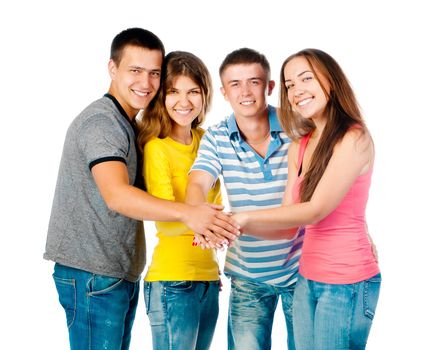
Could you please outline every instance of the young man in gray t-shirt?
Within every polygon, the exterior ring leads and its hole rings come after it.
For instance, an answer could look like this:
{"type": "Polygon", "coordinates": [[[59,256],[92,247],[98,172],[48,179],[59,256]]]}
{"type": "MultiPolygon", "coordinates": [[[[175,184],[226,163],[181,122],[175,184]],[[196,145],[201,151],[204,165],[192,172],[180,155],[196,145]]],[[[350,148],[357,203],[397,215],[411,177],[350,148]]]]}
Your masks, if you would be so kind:
{"type": "Polygon", "coordinates": [[[142,220],[171,221],[181,221],[196,232],[203,233],[210,230],[221,235],[228,231],[232,240],[238,232],[232,220],[217,207],[206,205],[193,206],[182,203],[175,203],[155,198],[138,188],[140,173],[136,143],[135,117],[139,110],[145,108],[155,96],[160,86],[164,47],[159,38],[149,31],[138,28],[131,28],[119,33],[112,42],[110,59],[108,67],[111,81],[108,93],[85,108],[69,127],[64,145],[52,209],[44,258],[56,262],[53,276],[61,305],[65,308],[71,349],[103,348],[128,349],[139,293],[139,279],[145,263],[145,244],[142,220]]]}

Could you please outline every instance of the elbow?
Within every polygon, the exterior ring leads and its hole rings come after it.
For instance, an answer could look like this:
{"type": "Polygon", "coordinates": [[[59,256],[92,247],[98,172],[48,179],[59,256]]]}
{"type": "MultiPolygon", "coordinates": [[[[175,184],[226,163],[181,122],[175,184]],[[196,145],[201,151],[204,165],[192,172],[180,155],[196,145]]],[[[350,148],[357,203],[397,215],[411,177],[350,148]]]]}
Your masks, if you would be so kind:
{"type": "Polygon", "coordinates": [[[114,193],[110,193],[108,194],[103,196],[103,200],[105,204],[110,211],[121,213],[121,209],[123,205],[121,203],[120,196],[114,194],[114,193]]]}
{"type": "Polygon", "coordinates": [[[312,205],[310,212],[310,214],[306,224],[307,224],[311,225],[316,224],[326,217],[327,214],[323,207],[321,206],[312,205]]]}
{"type": "Polygon", "coordinates": [[[120,212],[120,206],[119,201],[115,200],[115,199],[110,197],[110,198],[103,199],[107,207],[110,211],[119,212],[120,212]]]}

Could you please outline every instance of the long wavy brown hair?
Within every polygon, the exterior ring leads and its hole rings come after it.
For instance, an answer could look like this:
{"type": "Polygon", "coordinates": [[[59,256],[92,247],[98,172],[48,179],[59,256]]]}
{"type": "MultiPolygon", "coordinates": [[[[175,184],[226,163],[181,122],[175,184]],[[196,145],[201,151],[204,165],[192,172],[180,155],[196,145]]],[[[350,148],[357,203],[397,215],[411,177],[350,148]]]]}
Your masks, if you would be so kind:
{"type": "Polygon", "coordinates": [[[288,98],[288,92],[285,84],[284,69],[291,60],[297,57],[302,57],[306,59],[315,77],[318,81],[328,101],[324,111],[327,121],[310,163],[309,168],[304,177],[300,191],[301,202],[309,201],[327,166],[332,155],[335,146],[352,126],[360,126],[363,133],[367,130],[358,104],[348,79],[339,65],[329,54],[317,49],[305,49],[290,56],[283,62],[280,77],[281,84],[280,89],[280,104],[279,119],[284,130],[292,139],[296,140],[314,130],[316,126],[311,119],[306,119],[294,112],[288,98]],[[321,76],[328,84],[321,84],[321,76]]]}
{"type": "Polygon", "coordinates": [[[142,153],[145,144],[151,139],[155,137],[164,138],[170,135],[172,128],[172,123],[165,105],[165,100],[167,93],[173,85],[176,78],[180,76],[184,76],[188,77],[198,85],[201,91],[203,102],[203,107],[201,113],[192,123],[191,127],[194,129],[198,128],[204,122],[205,116],[211,106],[212,96],[212,82],[210,74],[205,64],[198,57],[191,53],[182,51],[173,51],[166,56],[162,68],[163,83],[157,94],[145,110],[142,119],[139,123],[139,134],[137,140],[138,145],[142,153]]]}

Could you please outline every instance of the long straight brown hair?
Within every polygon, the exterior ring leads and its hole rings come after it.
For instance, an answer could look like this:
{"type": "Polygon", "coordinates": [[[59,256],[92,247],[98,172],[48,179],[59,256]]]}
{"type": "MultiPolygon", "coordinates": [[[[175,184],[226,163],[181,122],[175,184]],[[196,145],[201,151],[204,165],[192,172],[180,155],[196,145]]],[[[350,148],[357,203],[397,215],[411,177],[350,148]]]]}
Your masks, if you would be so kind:
{"type": "Polygon", "coordinates": [[[297,57],[304,57],[309,64],[314,75],[318,81],[328,101],[324,112],[327,121],[310,163],[309,168],[304,177],[300,191],[301,202],[305,202],[310,200],[331,158],[335,146],[352,126],[360,126],[362,132],[366,132],[366,127],[358,104],[348,79],[339,65],[329,54],[317,49],[305,49],[290,56],[283,62],[280,77],[281,84],[280,89],[280,104],[279,119],[284,130],[292,139],[296,140],[314,130],[315,126],[312,120],[303,118],[293,110],[288,98],[288,92],[285,84],[284,69],[291,60],[297,57]],[[321,75],[327,83],[326,87],[321,82],[321,75]]]}
{"type": "Polygon", "coordinates": [[[212,83],[210,74],[205,64],[198,57],[191,53],[182,51],[172,51],[165,58],[162,69],[163,83],[157,94],[145,110],[142,119],[139,123],[139,134],[137,140],[138,145],[143,154],[144,145],[151,139],[155,137],[164,138],[170,135],[172,128],[172,123],[165,105],[165,99],[168,92],[174,84],[174,80],[180,76],[184,76],[188,77],[196,83],[201,90],[203,102],[203,107],[201,113],[192,123],[191,128],[196,129],[204,122],[205,116],[211,106],[212,96],[212,83]]]}

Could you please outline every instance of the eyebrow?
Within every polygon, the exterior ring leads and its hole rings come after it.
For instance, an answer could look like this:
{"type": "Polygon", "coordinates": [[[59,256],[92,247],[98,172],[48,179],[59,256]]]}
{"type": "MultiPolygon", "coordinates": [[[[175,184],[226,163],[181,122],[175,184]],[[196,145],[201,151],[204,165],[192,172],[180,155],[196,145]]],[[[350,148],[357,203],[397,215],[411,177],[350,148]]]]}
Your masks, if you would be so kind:
{"type": "MultiPolygon", "coordinates": [[[[306,70],[302,72],[297,75],[297,77],[299,77],[306,73],[313,73],[313,72],[309,70],[306,70]]],[[[291,81],[291,79],[285,79],[285,82],[287,82],[291,81]]]]}
{"type": "MultiPolygon", "coordinates": [[[[187,92],[192,91],[198,90],[201,91],[202,89],[198,86],[196,84],[196,86],[186,90],[187,92]]],[[[174,91],[172,90],[176,91],[178,91],[181,89],[176,88],[172,86],[173,87],[171,87],[166,90],[174,91]]]]}
{"type": "Polygon", "coordinates": [[[245,81],[258,80],[263,81],[263,78],[259,77],[250,77],[252,78],[242,79],[234,79],[227,82],[228,84],[241,81],[245,81]]]}
{"type": "Polygon", "coordinates": [[[139,70],[155,72],[161,72],[161,69],[159,68],[153,68],[153,69],[141,67],[142,66],[129,66],[130,69],[134,69],[139,70]]]}

